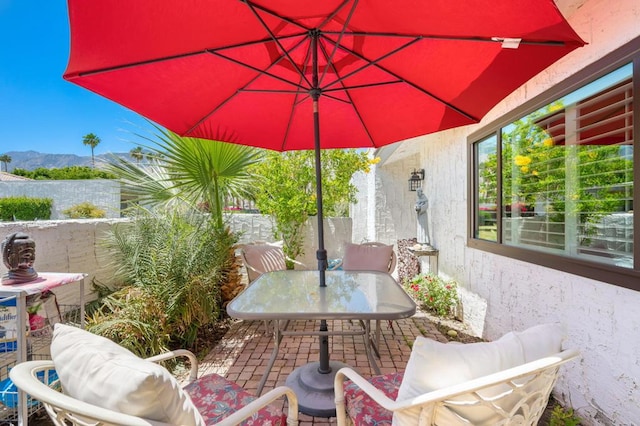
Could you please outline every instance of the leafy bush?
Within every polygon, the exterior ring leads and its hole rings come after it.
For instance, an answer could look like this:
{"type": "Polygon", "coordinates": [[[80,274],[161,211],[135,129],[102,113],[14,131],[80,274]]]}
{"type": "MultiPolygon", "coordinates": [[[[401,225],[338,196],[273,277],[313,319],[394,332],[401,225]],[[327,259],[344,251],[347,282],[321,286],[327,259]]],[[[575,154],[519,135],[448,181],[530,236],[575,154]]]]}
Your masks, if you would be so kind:
{"type": "MultiPolygon", "coordinates": [[[[313,150],[281,152],[269,151],[265,153],[265,159],[253,167],[256,207],[264,214],[270,215],[274,221],[273,238],[284,241],[284,252],[291,260],[303,255],[304,237],[302,230],[308,218],[317,215],[317,206],[315,162],[315,154],[313,150]]],[[[322,150],[321,157],[323,197],[323,217],[348,216],[349,205],[356,202],[357,189],[351,180],[354,174],[361,172],[368,173],[372,165],[380,162],[379,158],[369,159],[367,153],[352,149],[322,150]]]]}
{"type": "Polygon", "coordinates": [[[32,198],[24,197],[12,197],[0,198],[0,220],[5,221],[22,220],[27,221],[39,219],[42,220],[48,220],[51,216],[51,209],[53,204],[53,200],[49,198],[32,198]]]}
{"type": "Polygon", "coordinates": [[[157,349],[163,346],[194,348],[199,330],[214,324],[219,319],[222,305],[221,288],[230,278],[237,275],[237,265],[234,248],[237,238],[227,229],[220,229],[212,222],[201,216],[187,216],[173,213],[164,215],[148,215],[135,218],[132,223],[120,224],[112,229],[106,240],[106,246],[116,269],[116,276],[127,288],[104,298],[102,306],[92,318],[90,328],[99,334],[111,337],[138,353],[147,345],[157,349]],[[138,345],[135,339],[141,339],[146,343],[138,345]]]}
{"type": "Polygon", "coordinates": [[[103,170],[98,170],[85,166],[67,166],[69,167],[57,168],[37,168],[32,171],[18,168],[14,169],[12,173],[16,175],[38,180],[73,180],[96,179],[115,179],[115,175],[103,170]]]}
{"type": "Polygon", "coordinates": [[[575,414],[573,409],[571,408],[565,410],[562,406],[556,405],[551,413],[550,422],[549,421],[550,426],[577,426],[581,424],[582,419],[575,414]]]}
{"type": "Polygon", "coordinates": [[[442,278],[432,273],[420,274],[409,280],[404,283],[405,289],[414,300],[423,307],[433,312],[440,317],[448,317],[452,315],[455,307],[459,301],[456,282],[452,280],[446,281],[442,278]]]}
{"type": "Polygon", "coordinates": [[[91,218],[102,218],[106,217],[106,212],[89,202],[84,202],[73,206],[68,209],[64,210],[63,212],[67,217],[72,219],[91,218]]]}

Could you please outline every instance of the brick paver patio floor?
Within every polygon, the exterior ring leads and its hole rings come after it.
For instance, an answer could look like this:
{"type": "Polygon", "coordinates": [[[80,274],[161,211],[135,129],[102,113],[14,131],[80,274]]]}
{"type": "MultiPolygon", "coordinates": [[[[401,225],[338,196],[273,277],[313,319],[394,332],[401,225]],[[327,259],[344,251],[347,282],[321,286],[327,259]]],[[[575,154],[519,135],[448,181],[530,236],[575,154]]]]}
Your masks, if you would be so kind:
{"type": "MultiPolygon", "coordinates": [[[[221,341],[205,358],[200,365],[201,374],[216,373],[234,381],[248,390],[255,393],[269,360],[274,344],[272,335],[265,332],[264,321],[236,321],[221,341]]],[[[409,358],[412,343],[417,336],[423,336],[443,342],[447,341],[428,318],[419,312],[411,318],[394,321],[393,331],[385,320],[381,322],[382,335],[380,345],[380,357],[377,361],[382,374],[403,370],[409,358]]],[[[263,393],[277,386],[284,385],[288,375],[297,367],[319,360],[319,345],[317,336],[287,336],[282,339],[279,354],[266,382],[263,393]]],[[[374,373],[366,355],[363,336],[330,336],[330,360],[340,361],[349,365],[365,377],[371,377],[374,373]]],[[[331,425],[336,423],[336,418],[321,418],[300,414],[300,425],[331,425]]],[[[329,328],[336,331],[360,329],[359,324],[346,321],[329,321],[329,328]]],[[[296,321],[288,328],[295,330],[317,330],[320,322],[312,321],[296,321]]]]}

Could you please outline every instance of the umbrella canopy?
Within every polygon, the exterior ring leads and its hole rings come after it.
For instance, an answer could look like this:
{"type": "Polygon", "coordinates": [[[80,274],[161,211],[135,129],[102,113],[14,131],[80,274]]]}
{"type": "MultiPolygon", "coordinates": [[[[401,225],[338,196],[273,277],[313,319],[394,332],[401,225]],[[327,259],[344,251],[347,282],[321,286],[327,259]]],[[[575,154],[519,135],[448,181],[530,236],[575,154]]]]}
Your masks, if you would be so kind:
{"type": "Polygon", "coordinates": [[[131,2],[69,0],[72,51],[64,78],[112,100],[181,135],[221,140],[282,151],[314,148],[312,98],[318,95],[321,148],[377,147],[416,136],[478,122],[488,110],[523,83],[583,43],[561,15],[552,0],[476,0],[461,2],[446,0],[334,0],[312,1],[290,0],[138,0],[131,2]]]}

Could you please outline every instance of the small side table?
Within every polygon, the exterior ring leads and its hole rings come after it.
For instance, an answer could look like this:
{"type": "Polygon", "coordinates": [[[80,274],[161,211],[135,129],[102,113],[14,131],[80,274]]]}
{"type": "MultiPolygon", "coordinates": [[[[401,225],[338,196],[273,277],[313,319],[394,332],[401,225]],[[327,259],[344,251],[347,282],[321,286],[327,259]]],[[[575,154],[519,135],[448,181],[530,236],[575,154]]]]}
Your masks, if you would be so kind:
{"type": "Polygon", "coordinates": [[[429,272],[430,272],[436,275],[438,274],[438,258],[439,250],[432,247],[424,249],[415,249],[411,247],[408,247],[408,250],[415,256],[419,258],[424,257],[429,257],[429,272]]]}

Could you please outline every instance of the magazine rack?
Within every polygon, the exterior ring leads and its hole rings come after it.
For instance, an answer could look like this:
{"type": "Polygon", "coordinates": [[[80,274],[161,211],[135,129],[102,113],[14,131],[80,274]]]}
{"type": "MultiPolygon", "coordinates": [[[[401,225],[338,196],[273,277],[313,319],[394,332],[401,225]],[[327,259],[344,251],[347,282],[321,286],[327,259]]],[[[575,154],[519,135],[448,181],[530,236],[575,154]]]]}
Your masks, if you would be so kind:
{"type": "Polygon", "coordinates": [[[9,370],[18,363],[34,359],[44,359],[50,357],[48,350],[50,342],[52,326],[58,322],[73,322],[82,327],[84,326],[84,281],[87,274],[81,273],[38,273],[38,279],[24,283],[0,285],[0,424],[9,424],[28,425],[28,416],[40,408],[38,401],[27,399],[26,395],[15,387],[9,378],[9,370]],[[29,321],[29,301],[56,288],[77,283],[79,295],[78,305],[58,305],[54,298],[50,298],[48,302],[44,302],[38,313],[40,321],[29,321]]]}

